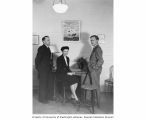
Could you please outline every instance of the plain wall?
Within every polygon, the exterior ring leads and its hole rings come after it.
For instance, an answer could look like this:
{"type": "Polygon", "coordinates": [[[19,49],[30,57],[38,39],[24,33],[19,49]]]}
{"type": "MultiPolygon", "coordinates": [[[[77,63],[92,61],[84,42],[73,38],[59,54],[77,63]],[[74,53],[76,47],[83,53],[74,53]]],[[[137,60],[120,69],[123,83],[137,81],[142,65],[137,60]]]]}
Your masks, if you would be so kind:
{"type": "MultiPolygon", "coordinates": [[[[69,56],[71,60],[71,65],[74,64],[75,60],[79,57],[89,57],[92,49],[91,44],[90,46],[89,36],[95,34],[104,34],[105,36],[105,42],[99,45],[102,47],[103,51],[103,56],[104,60],[103,69],[101,75],[101,90],[103,91],[104,80],[108,78],[109,74],[109,68],[113,63],[113,0],[66,0],[69,6],[69,8],[67,12],[63,14],[58,14],[54,12],[52,8],[53,0],[33,0],[33,34],[38,35],[40,36],[40,40],[39,45],[42,45],[41,38],[45,35],[49,35],[51,39],[51,44],[55,45],[57,49],[57,51],[60,51],[61,46],[67,45],[70,47],[69,56]],[[80,41],[74,42],[76,41],[72,42],[63,41],[63,37],[62,24],[61,24],[63,20],[80,20],[81,24],[80,27],[81,37],[80,41]]],[[[33,58],[35,57],[38,46],[33,46],[33,58]]]]}

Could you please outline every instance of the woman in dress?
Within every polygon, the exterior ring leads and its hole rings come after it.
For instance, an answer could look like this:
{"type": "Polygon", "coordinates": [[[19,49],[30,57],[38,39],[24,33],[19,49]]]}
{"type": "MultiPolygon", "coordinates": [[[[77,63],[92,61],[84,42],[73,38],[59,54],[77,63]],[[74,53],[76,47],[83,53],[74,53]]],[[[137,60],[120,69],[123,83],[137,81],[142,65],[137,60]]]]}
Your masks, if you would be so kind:
{"type": "Polygon", "coordinates": [[[72,96],[71,94],[71,98],[75,99],[76,101],[80,101],[79,100],[76,94],[76,90],[78,85],[78,79],[76,79],[76,75],[75,77],[74,72],[71,71],[69,65],[70,60],[68,56],[67,57],[69,49],[69,47],[68,46],[64,46],[61,48],[62,54],[62,55],[57,58],[57,72],[56,70],[57,74],[57,78],[59,85],[58,87],[59,91],[62,90],[63,85],[69,85],[71,90],[72,96]]]}

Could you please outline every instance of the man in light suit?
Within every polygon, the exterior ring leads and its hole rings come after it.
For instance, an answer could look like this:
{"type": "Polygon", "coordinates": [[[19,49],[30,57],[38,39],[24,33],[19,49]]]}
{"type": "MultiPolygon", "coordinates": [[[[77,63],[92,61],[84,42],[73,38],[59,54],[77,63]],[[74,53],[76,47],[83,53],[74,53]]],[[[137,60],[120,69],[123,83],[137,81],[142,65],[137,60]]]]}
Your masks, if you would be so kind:
{"type": "Polygon", "coordinates": [[[92,80],[92,84],[97,90],[98,100],[98,104],[100,100],[100,75],[102,70],[102,66],[104,62],[102,55],[103,53],[101,48],[98,43],[99,39],[100,38],[96,35],[92,35],[90,38],[91,44],[93,47],[92,53],[91,53],[88,66],[92,80]]]}

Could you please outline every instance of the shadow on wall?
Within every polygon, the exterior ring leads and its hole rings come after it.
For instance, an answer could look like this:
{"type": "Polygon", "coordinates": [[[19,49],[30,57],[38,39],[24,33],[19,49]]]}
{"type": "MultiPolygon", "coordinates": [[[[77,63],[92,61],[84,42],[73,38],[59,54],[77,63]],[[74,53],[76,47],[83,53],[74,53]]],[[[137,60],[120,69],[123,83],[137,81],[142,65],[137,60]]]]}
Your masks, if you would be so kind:
{"type": "Polygon", "coordinates": [[[90,54],[92,50],[92,48],[90,44],[89,37],[90,37],[89,33],[85,32],[81,32],[80,35],[80,41],[82,45],[83,43],[83,46],[81,50],[78,58],[76,58],[75,62],[76,63],[72,65],[71,68],[78,68],[78,66],[76,62],[78,61],[78,59],[82,58],[80,57],[87,58],[87,60],[90,56],[90,54]]]}
{"type": "Polygon", "coordinates": [[[92,48],[90,44],[89,37],[90,37],[89,33],[83,32],[79,35],[81,35],[81,39],[80,40],[83,45],[83,46],[80,52],[79,56],[82,57],[88,57],[89,58],[92,48]]]}

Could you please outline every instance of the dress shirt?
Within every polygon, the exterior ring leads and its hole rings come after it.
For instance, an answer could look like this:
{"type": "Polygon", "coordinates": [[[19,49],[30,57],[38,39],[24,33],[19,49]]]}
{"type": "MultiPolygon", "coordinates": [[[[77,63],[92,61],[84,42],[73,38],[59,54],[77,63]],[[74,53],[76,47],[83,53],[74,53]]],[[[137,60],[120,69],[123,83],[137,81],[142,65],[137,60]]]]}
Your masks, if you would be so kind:
{"type": "Polygon", "coordinates": [[[65,55],[64,57],[65,61],[67,66],[68,66],[67,59],[65,55]]]}

